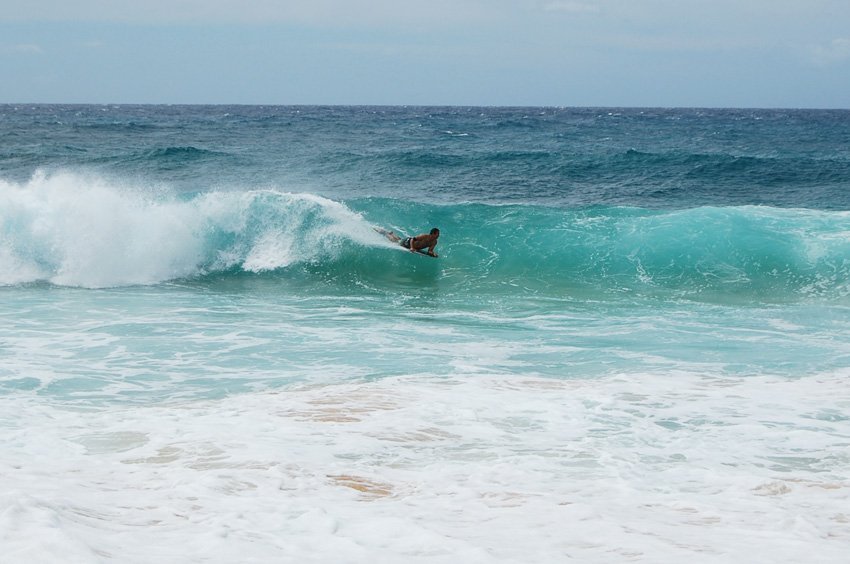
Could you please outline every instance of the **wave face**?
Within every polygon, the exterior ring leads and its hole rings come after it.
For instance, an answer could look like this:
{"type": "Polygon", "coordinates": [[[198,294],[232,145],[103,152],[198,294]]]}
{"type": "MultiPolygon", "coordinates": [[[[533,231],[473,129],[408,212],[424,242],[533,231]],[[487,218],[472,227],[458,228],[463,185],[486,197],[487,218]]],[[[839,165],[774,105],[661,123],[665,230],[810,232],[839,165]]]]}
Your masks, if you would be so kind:
{"type": "Polygon", "coordinates": [[[429,205],[379,198],[356,199],[343,203],[318,196],[269,190],[189,193],[121,186],[100,178],[62,174],[37,176],[23,185],[0,183],[0,284],[41,282],[87,288],[159,283],[184,279],[214,280],[259,275],[275,277],[284,289],[334,287],[334,291],[394,291],[400,288],[440,285],[442,292],[457,296],[491,295],[564,298],[587,296],[650,296],[724,300],[785,300],[847,297],[850,283],[850,213],[748,206],[659,211],[624,207],[555,208],[529,205],[495,205],[477,204],[429,205]],[[376,226],[392,228],[404,235],[410,226],[423,233],[434,224],[441,228],[440,260],[411,256],[373,231],[376,226]]]}
{"type": "Polygon", "coordinates": [[[373,202],[379,208],[392,210],[410,224],[417,215],[433,217],[448,243],[443,252],[456,285],[471,293],[486,291],[558,297],[579,297],[588,295],[680,297],[715,300],[770,301],[821,297],[831,299],[848,296],[850,280],[850,213],[781,209],[751,206],[719,208],[708,207],[671,211],[654,211],[622,207],[599,207],[571,210],[533,206],[491,206],[474,204],[409,210],[396,202],[373,202]]]}

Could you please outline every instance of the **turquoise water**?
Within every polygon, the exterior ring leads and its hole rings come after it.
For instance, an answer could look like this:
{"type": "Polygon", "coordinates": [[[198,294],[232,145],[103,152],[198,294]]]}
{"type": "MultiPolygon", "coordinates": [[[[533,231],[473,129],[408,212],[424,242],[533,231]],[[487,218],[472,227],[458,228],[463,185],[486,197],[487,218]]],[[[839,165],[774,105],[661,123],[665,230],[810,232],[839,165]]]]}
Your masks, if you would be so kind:
{"type": "Polygon", "coordinates": [[[565,209],[535,205],[423,204],[376,198],[337,202],[318,196],[263,190],[148,195],[66,174],[36,179],[23,187],[8,185],[4,193],[7,340],[19,341],[21,332],[33,326],[52,356],[64,348],[64,357],[44,361],[48,370],[43,380],[28,373],[30,347],[7,346],[11,357],[26,356],[10,363],[8,389],[26,389],[57,398],[164,400],[189,397],[213,397],[316,379],[378,378],[427,370],[448,375],[467,354],[454,348],[459,339],[513,352],[487,369],[553,378],[584,378],[625,371],[708,366],[717,373],[798,375],[842,367],[844,342],[822,337],[845,332],[850,284],[850,217],[846,212],[758,207],[707,207],[679,210],[597,207],[565,209]],[[413,256],[374,232],[374,225],[403,229],[418,218],[441,227],[440,259],[413,256]],[[385,338],[423,344],[415,357],[405,351],[371,347],[385,338]]]}
{"type": "Polygon", "coordinates": [[[850,538],[846,522],[850,301],[850,111],[128,106],[5,106],[0,106],[0,439],[7,456],[0,473],[10,492],[0,502],[2,540],[19,558],[146,561],[154,544],[157,559],[226,561],[229,557],[325,561],[352,549],[352,560],[489,561],[615,560],[796,561],[815,550],[837,563],[850,538]],[[442,229],[437,259],[410,254],[374,231],[384,227],[409,236],[435,227],[442,229]],[[382,523],[395,533],[393,542],[355,524],[382,523]],[[586,523],[564,538],[562,523],[586,523]],[[62,532],[51,542],[34,542],[50,531],[62,532]],[[205,539],[187,554],[187,538],[205,539]],[[104,522],[123,538],[109,541],[104,522]]]}

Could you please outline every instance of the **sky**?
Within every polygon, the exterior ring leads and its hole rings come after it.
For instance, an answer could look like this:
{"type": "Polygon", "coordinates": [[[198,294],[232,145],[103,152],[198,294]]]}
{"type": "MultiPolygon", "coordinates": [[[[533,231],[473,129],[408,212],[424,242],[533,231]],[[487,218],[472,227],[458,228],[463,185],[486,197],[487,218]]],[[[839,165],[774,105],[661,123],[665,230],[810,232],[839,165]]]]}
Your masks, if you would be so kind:
{"type": "Polygon", "coordinates": [[[0,0],[0,103],[99,103],[413,105],[670,107],[850,108],[850,0],[155,0],[0,0]]]}

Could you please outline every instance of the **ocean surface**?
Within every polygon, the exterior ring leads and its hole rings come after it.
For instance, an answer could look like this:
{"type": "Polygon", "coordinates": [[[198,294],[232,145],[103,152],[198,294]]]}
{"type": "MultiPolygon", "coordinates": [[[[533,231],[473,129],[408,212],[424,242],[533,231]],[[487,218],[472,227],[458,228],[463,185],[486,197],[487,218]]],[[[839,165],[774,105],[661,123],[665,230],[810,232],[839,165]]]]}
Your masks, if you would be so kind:
{"type": "Polygon", "coordinates": [[[850,552],[850,111],[432,107],[84,106],[0,104],[0,562],[54,562],[615,563],[846,563],[850,552]],[[438,259],[411,254],[378,234],[376,228],[413,236],[439,226],[438,259]]]}

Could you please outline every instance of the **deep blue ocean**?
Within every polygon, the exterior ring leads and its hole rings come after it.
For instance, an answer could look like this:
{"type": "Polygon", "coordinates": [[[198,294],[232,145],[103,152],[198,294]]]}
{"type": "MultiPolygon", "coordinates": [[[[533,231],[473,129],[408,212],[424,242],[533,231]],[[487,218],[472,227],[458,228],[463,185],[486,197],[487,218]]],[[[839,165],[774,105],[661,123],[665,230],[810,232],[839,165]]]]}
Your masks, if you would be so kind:
{"type": "Polygon", "coordinates": [[[0,501],[0,543],[23,561],[235,561],[495,561],[800,562],[816,550],[824,562],[840,562],[850,548],[850,393],[850,110],[407,107],[0,105],[0,453],[0,482],[10,485],[0,501]],[[378,235],[376,228],[413,236],[439,226],[438,259],[414,255],[378,235]],[[386,536],[356,525],[364,521],[385,527],[386,536]]]}

